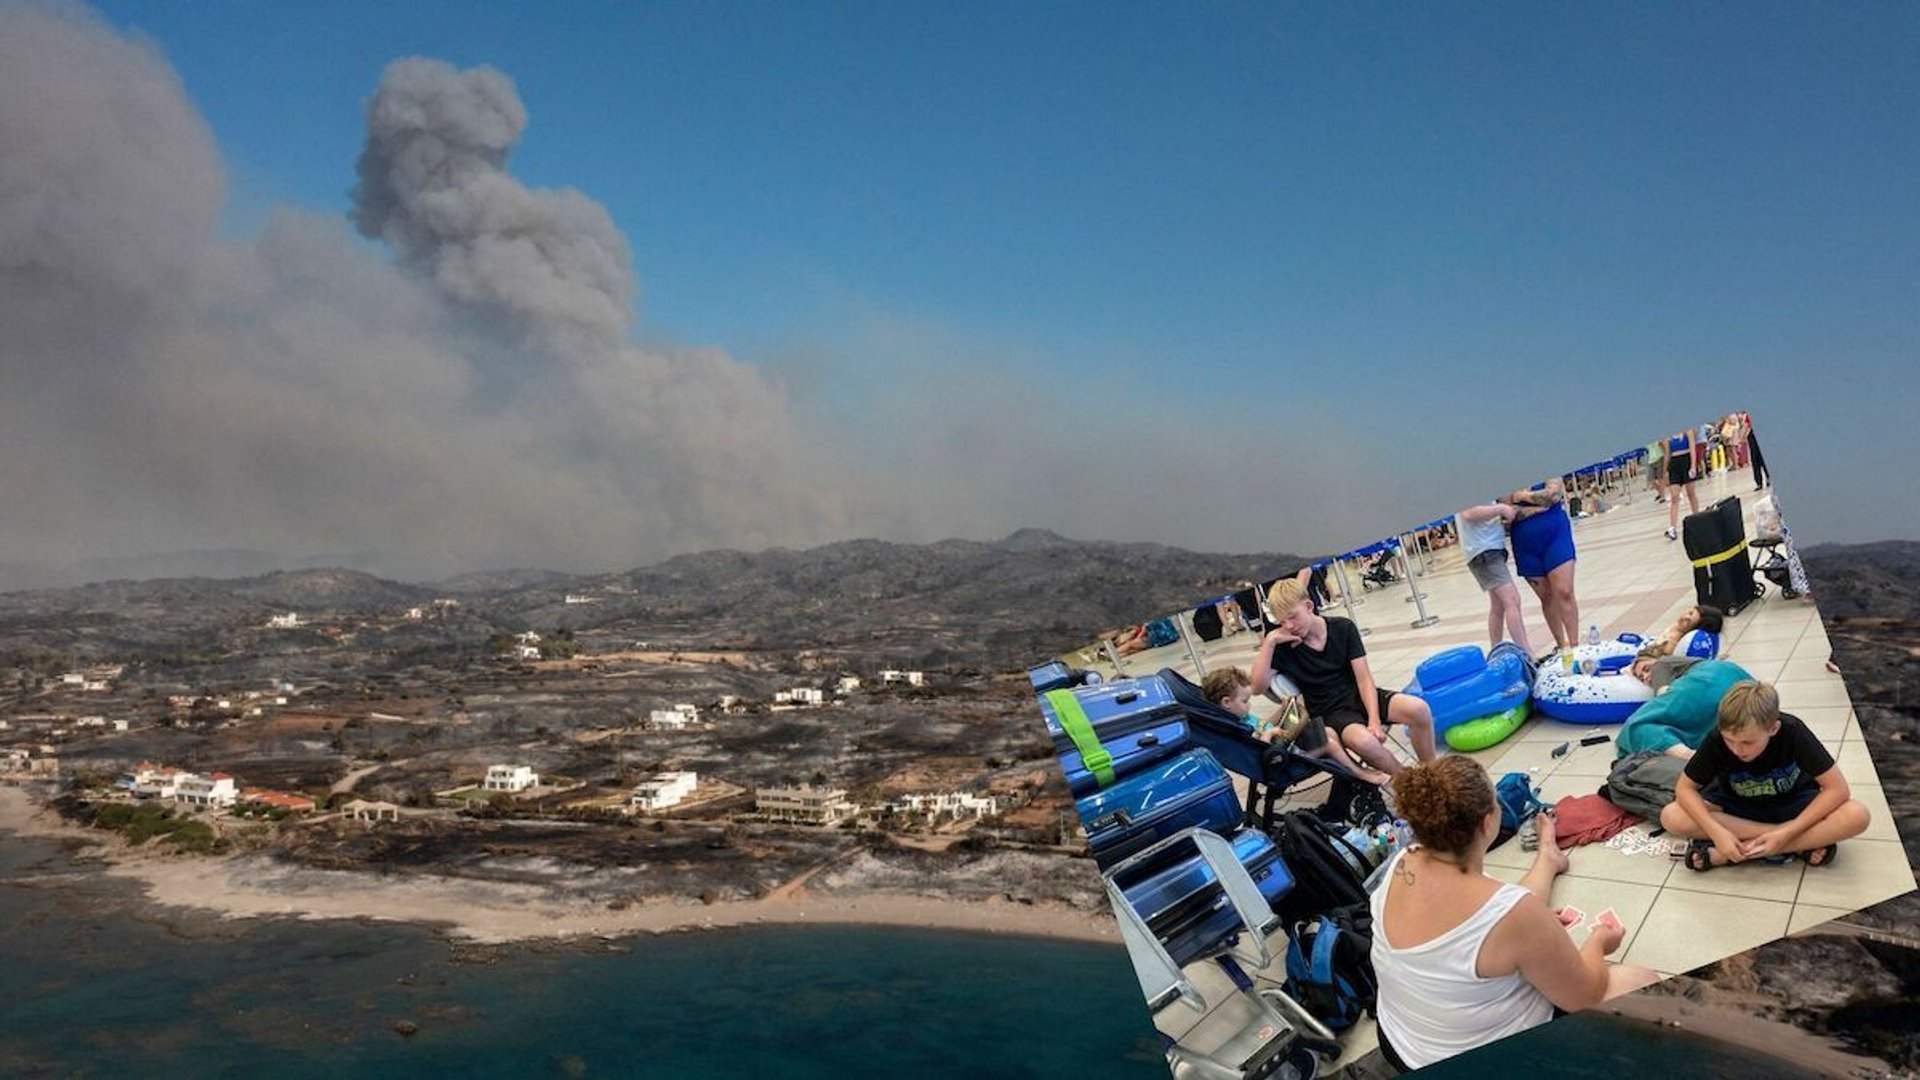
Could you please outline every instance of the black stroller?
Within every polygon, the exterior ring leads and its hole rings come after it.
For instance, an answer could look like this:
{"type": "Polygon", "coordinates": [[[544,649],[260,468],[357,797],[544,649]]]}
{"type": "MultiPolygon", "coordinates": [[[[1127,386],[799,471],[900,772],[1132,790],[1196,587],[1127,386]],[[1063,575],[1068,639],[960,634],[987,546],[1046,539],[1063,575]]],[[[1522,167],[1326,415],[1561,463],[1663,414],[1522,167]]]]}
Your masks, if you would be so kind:
{"type": "Polygon", "coordinates": [[[1370,590],[1376,587],[1385,587],[1400,583],[1401,578],[1393,572],[1392,565],[1394,550],[1389,548],[1381,551],[1362,574],[1363,589],[1370,590]]]}
{"type": "Polygon", "coordinates": [[[1769,499],[1763,499],[1756,512],[1756,536],[1747,545],[1754,559],[1753,567],[1756,595],[1765,596],[1767,581],[1778,588],[1783,599],[1795,599],[1803,594],[1793,583],[1793,562],[1798,553],[1782,527],[1779,515],[1769,499]]]}

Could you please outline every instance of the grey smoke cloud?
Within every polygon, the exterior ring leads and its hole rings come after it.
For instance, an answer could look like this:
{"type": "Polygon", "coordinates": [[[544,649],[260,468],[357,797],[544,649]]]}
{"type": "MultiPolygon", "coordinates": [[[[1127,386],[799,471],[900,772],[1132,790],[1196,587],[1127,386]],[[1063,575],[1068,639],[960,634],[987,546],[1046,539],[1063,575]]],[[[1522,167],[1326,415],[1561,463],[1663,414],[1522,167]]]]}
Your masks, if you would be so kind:
{"type": "Polygon", "coordinates": [[[1130,397],[1125,383],[1048,381],[1049,360],[903,321],[829,359],[815,399],[799,400],[762,370],[716,349],[641,347],[631,338],[636,283],[626,240],[601,206],[577,192],[529,189],[510,174],[510,158],[530,119],[506,75],[415,58],[392,63],[371,95],[350,220],[287,209],[238,242],[217,238],[226,180],[214,139],[163,57],[76,9],[0,0],[0,489],[10,495],[0,587],[19,584],[4,565],[203,549],[252,549],[287,554],[372,553],[366,568],[416,579],[505,564],[610,571],[701,548],[812,544],[859,535],[906,540],[995,536],[1032,524],[1087,538],[1152,539],[1204,548],[1252,532],[1260,549],[1300,547],[1384,514],[1377,504],[1396,495],[1388,469],[1307,424],[1280,465],[1221,419],[1130,397]]]}
{"type": "Polygon", "coordinates": [[[576,192],[531,191],[505,172],[508,153],[527,123],[525,110],[505,76],[417,59],[394,63],[371,99],[352,224],[392,248],[392,262],[357,245],[340,219],[281,210],[256,238],[224,244],[214,234],[225,181],[213,139],[162,57],[74,10],[6,3],[0,10],[0,393],[0,480],[23,501],[9,515],[7,561],[230,547],[379,553],[383,571],[422,576],[514,561],[583,569],[623,568],[694,547],[818,543],[885,522],[879,498],[857,495],[851,469],[808,431],[785,393],[757,370],[713,349],[640,349],[628,337],[634,282],[626,242],[600,206],[576,192]]]}
{"type": "Polygon", "coordinates": [[[636,288],[626,240],[602,207],[575,191],[530,191],[506,173],[507,157],[526,127],[527,113],[508,78],[485,66],[462,72],[441,61],[411,57],[389,65],[367,110],[367,138],[358,162],[352,218],[363,236],[385,240],[405,263],[426,273],[449,297],[496,311],[535,332],[575,327],[610,341],[626,337],[636,288]]]}

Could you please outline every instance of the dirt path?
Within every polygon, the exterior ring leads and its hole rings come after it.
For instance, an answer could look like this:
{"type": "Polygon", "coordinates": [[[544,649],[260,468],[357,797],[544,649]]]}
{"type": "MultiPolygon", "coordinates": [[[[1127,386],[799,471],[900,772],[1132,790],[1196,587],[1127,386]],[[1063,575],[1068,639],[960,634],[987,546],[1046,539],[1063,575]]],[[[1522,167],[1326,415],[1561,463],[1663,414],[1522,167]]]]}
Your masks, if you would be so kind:
{"type": "Polygon", "coordinates": [[[329,789],[332,794],[343,794],[352,793],[358,781],[368,775],[385,767],[387,763],[378,763],[351,771],[329,789]]]}

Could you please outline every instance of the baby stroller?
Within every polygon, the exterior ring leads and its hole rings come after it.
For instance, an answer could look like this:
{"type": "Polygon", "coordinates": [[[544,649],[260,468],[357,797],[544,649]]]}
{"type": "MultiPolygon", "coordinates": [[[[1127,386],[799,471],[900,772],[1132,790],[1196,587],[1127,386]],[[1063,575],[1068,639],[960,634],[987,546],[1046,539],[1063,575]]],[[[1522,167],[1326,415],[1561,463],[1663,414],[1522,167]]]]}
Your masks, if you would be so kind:
{"type": "Polygon", "coordinates": [[[1783,527],[1781,516],[1773,499],[1769,496],[1759,500],[1755,508],[1756,537],[1747,544],[1757,558],[1753,566],[1757,595],[1765,595],[1767,581],[1778,588],[1784,599],[1796,599],[1802,594],[1793,584],[1793,558],[1798,556],[1783,527]]]}
{"type": "Polygon", "coordinates": [[[1391,563],[1393,556],[1392,548],[1381,551],[1363,573],[1362,577],[1363,589],[1370,590],[1376,587],[1385,587],[1400,583],[1401,579],[1393,572],[1391,563]]]}

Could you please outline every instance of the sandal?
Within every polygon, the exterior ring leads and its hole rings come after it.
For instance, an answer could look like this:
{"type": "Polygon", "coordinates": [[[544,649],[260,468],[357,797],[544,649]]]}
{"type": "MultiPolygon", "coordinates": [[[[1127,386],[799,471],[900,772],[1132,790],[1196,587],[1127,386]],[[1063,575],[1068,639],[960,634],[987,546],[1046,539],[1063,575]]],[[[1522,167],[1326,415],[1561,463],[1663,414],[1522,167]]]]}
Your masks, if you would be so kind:
{"type": "Polygon", "coordinates": [[[1799,857],[1810,867],[1817,868],[1830,866],[1837,856],[1838,843],[1834,842],[1822,847],[1798,853],[1799,857]]]}
{"type": "Polygon", "coordinates": [[[1695,839],[1690,842],[1685,853],[1685,865],[1691,870],[1697,872],[1706,872],[1716,867],[1711,858],[1714,850],[1712,842],[1704,839],[1695,839]]]}

